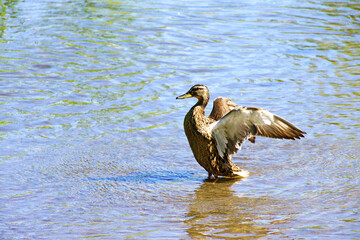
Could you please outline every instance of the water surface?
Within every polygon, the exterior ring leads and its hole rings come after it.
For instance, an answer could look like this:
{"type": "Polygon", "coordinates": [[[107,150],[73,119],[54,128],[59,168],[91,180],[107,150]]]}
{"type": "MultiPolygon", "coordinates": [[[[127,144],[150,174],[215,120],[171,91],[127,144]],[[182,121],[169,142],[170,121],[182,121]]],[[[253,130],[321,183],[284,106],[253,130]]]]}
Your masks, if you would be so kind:
{"type": "Polygon", "coordinates": [[[1,213],[0,234],[3,239],[77,239],[82,238],[117,239],[202,239],[206,238],[235,239],[321,238],[326,239],[355,239],[360,236],[359,139],[360,101],[360,5],[355,1],[255,1],[234,3],[230,1],[164,1],[160,3],[149,1],[62,1],[58,0],[24,1],[8,1],[0,2],[0,209],[1,213]],[[216,184],[206,181],[207,174],[194,160],[182,128],[183,117],[196,99],[174,100],[196,83],[207,84],[212,97],[227,96],[240,105],[266,108],[292,122],[307,132],[306,138],[296,142],[257,138],[256,144],[245,143],[242,150],[234,158],[234,162],[251,172],[249,179],[221,180],[216,184]]]}

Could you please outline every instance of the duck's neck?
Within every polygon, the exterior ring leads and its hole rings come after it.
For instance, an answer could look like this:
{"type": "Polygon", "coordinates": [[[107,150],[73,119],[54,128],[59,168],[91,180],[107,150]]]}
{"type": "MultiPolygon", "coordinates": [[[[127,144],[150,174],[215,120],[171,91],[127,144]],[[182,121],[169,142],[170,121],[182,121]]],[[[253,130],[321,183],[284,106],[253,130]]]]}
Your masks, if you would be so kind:
{"type": "Polygon", "coordinates": [[[208,103],[209,99],[209,95],[205,95],[207,96],[200,96],[202,97],[198,98],[198,102],[194,105],[194,108],[198,109],[201,114],[205,115],[205,109],[208,103]]]}

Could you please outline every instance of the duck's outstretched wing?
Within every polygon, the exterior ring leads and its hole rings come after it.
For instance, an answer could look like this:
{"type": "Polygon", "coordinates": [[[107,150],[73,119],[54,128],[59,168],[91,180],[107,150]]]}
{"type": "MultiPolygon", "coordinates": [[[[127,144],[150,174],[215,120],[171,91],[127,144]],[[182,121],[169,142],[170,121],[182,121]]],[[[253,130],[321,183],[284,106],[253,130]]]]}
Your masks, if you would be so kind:
{"type": "Polygon", "coordinates": [[[225,154],[230,155],[235,153],[240,149],[243,142],[251,137],[256,135],[273,138],[286,139],[293,139],[291,140],[299,139],[304,136],[305,132],[295,126],[286,120],[264,109],[244,107],[237,107],[231,111],[218,121],[213,124],[211,131],[215,138],[217,144],[217,148],[220,155],[223,158],[225,154]]]}
{"type": "MultiPolygon", "coordinates": [[[[235,103],[234,103],[228,98],[217,97],[213,102],[213,107],[212,111],[209,116],[209,118],[211,118],[217,121],[219,120],[227,114],[232,110],[238,107],[235,103]]],[[[255,136],[251,136],[248,140],[253,143],[255,143],[255,136]]]]}

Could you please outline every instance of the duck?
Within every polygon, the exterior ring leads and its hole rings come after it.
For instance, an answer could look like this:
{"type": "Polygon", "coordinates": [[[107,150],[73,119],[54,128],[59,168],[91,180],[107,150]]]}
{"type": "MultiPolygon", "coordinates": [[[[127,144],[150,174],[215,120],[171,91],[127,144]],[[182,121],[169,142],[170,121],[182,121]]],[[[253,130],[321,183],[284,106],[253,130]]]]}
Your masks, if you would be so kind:
{"type": "Polygon", "coordinates": [[[213,108],[209,116],[205,116],[205,109],[209,101],[210,96],[208,87],[202,84],[196,84],[189,89],[186,93],[175,98],[177,99],[196,98],[197,102],[188,112],[185,116],[183,124],[185,133],[191,149],[196,160],[208,173],[208,180],[214,176],[216,182],[219,176],[232,178],[239,177],[245,178],[249,176],[249,172],[241,168],[232,162],[232,156],[240,150],[242,145],[247,140],[255,144],[255,137],[258,136],[281,139],[289,139],[293,140],[303,138],[306,132],[302,130],[280,116],[276,115],[265,109],[253,107],[247,107],[239,106],[231,101],[229,98],[218,97],[213,102],[213,108]]]}

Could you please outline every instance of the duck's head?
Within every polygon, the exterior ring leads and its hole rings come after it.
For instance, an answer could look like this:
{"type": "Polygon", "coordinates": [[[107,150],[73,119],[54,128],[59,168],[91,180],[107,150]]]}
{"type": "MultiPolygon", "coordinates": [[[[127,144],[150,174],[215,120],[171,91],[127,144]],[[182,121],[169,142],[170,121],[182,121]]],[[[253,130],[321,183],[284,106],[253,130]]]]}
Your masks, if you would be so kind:
{"type": "Polygon", "coordinates": [[[195,84],[197,85],[192,86],[189,91],[184,94],[177,97],[176,99],[183,99],[193,97],[197,98],[199,101],[203,101],[205,100],[207,102],[209,98],[209,92],[208,88],[204,85],[200,84],[195,84]]]}

